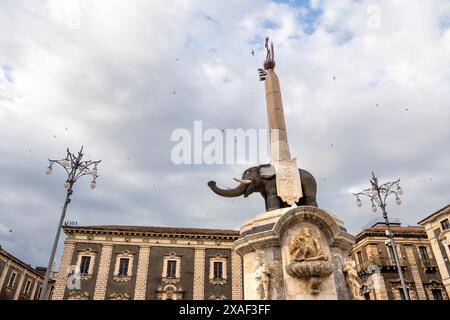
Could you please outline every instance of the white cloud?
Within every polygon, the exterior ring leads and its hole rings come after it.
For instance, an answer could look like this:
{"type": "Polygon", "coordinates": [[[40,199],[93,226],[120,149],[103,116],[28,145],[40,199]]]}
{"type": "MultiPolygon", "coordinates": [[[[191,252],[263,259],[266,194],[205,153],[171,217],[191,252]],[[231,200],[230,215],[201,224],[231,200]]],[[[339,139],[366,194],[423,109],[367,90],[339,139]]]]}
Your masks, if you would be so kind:
{"type": "Polygon", "coordinates": [[[274,43],[278,74],[281,82],[292,154],[299,158],[300,164],[315,175],[319,185],[319,205],[342,218],[351,232],[357,233],[373,216],[368,207],[358,210],[348,189],[367,186],[372,169],[384,180],[402,178],[405,194],[402,206],[389,209],[406,224],[414,224],[421,218],[448,203],[449,185],[449,103],[450,31],[446,22],[450,11],[445,1],[313,1],[314,14],[292,2],[280,4],[267,1],[59,1],[26,1],[3,2],[0,6],[0,66],[10,66],[13,83],[0,71],[0,223],[15,229],[13,234],[0,234],[0,239],[17,255],[28,261],[45,265],[51,239],[64,196],[62,171],[48,177],[43,175],[47,159],[62,156],[68,145],[74,152],[83,144],[90,159],[102,159],[97,189],[91,192],[88,179],[78,181],[67,219],[83,224],[148,224],[228,228],[238,228],[247,219],[264,210],[262,199],[257,194],[245,199],[227,199],[216,196],[205,186],[208,179],[217,180],[220,186],[232,186],[231,177],[240,175],[245,166],[175,166],[170,162],[171,132],[177,128],[192,129],[194,120],[202,120],[206,128],[265,128],[266,120],[263,86],[257,79],[257,69],[265,58],[264,37],[268,35],[274,43]],[[379,7],[380,29],[367,28],[367,8],[373,4],[379,7]],[[35,241],[35,248],[26,247],[29,241],[35,241]]]}

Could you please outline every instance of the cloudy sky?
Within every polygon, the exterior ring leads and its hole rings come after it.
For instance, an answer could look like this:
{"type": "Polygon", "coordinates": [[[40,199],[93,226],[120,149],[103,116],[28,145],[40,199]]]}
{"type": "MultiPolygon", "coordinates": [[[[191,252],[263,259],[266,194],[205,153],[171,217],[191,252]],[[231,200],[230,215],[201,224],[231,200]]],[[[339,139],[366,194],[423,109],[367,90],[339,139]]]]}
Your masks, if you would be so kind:
{"type": "Polygon", "coordinates": [[[240,176],[246,165],[175,165],[171,160],[171,151],[175,144],[169,137],[177,127],[193,131],[194,121],[202,121],[203,128],[234,129],[265,129],[267,124],[263,83],[258,81],[257,72],[265,56],[264,37],[268,36],[274,41],[278,73],[281,83],[291,153],[298,158],[299,165],[313,173],[318,183],[318,205],[342,218],[353,235],[378,215],[371,212],[369,203],[358,209],[351,193],[368,187],[372,169],[383,182],[400,178],[405,191],[401,207],[389,202],[389,214],[408,226],[449,203],[450,189],[450,2],[441,0],[387,1],[280,1],[252,0],[202,1],[22,0],[0,1],[0,244],[7,250],[33,265],[46,265],[65,194],[63,169],[57,168],[51,176],[45,176],[46,159],[64,157],[67,146],[76,152],[83,144],[87,159],[102,160],[96,190],[90,190],[87,176],[77,182],[66,220],[75,220],[80,225],[116,224],[224,228],[238,229],[246,220],[264,211],[264,202],[259,195],[234,199],[222,198],[212,193],[205,183],[215,179],[221,187],[233,186],[232,176],[240,176]]]}

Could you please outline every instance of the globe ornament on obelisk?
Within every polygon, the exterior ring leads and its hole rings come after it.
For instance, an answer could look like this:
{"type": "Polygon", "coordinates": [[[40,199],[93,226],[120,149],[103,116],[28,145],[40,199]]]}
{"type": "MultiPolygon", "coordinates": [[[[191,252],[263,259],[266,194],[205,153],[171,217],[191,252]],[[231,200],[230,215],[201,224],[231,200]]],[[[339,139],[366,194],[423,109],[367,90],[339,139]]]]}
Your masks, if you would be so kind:
{"type": "Polygon", "coordinates": [[[259,69],[260,80],[265,82],[265,91],[268,119],[268,123],[270,142],[270,155],[271,163],[275,169],[277,194],[283,201],[292,206],[303,196],[299,171],[297,165],[296,158],[291,158],[287,136],[280,86],[278,78],[274,70],[275,66],[273,44],[268,42],[269,38],[266,38],[265,46],[267,51],[267,55],[263,65],[265,69],[259,69]]]}

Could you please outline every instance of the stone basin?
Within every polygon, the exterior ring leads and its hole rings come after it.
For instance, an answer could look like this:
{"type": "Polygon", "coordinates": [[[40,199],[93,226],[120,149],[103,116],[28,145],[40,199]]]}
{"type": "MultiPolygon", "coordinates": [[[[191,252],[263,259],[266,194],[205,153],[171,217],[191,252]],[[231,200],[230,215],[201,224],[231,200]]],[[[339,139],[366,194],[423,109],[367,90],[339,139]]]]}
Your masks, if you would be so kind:
{"type": "Polygon", "coordinates": [[[300,278],[321,277],[319,278],[325,277],[329,275],[333,272],[333,267],[331,263],[327,260],[318,260],[314,261],[294,261],[287,265],[285,267],[286,272],[290,275],[294,277],[300,278]]]}

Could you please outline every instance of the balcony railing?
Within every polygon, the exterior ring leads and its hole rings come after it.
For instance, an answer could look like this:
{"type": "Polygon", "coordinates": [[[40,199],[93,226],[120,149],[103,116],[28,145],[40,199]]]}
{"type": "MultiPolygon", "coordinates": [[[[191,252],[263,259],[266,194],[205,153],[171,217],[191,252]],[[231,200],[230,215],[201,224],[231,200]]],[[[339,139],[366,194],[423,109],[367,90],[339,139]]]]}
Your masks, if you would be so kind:
{"type": "MultiPolygon", "coordinates": [[[[382,272],[386,272],[398,270],[394,259],[388,258],[370,258],[372,259],[365,260],[361,263],[357,264],[356,271],[361,275],[368,273],[373,273],[379,270],[382,272]]],[[[399,257],[399,262],[402,269],[406,268],[408,264],[407,260],[399,257]]]]}
{"type": "Polygon", "coordinates": [[[437,271],[438,268],[437,263],[435,259],[428,259],[424,260],[422,259],[420,263],[420,266],[425,270],[423,271],[431,273],[437,271]]]}

